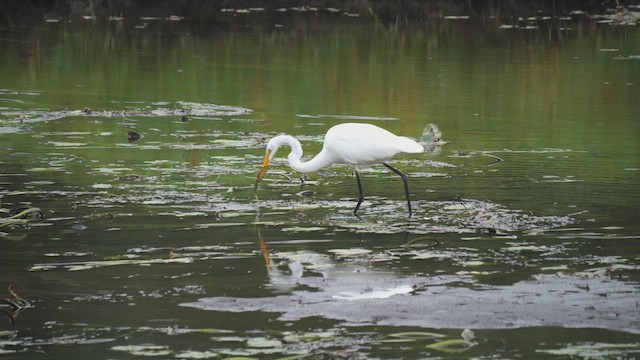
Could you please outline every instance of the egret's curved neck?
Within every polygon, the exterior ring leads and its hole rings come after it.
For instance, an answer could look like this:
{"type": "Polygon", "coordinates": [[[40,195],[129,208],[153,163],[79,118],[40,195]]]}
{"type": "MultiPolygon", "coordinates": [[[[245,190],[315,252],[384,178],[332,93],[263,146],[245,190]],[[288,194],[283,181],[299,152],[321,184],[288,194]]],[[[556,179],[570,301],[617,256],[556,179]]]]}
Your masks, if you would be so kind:
{"type": "Polygon", "coordinates": [[[287,157],[290,166],[295,170],[304,173],[316,171],[333,163],[324,149],[310,160],[305,162],[301,161],[303,153],[301,145],[299,141],[293,137],[288,135],[281,135],[273,138],[270,142],[273,147],[272,154],[275,154],[276,150],[282,145],[286,145],[290,147],[291,151],[287,157]]]}

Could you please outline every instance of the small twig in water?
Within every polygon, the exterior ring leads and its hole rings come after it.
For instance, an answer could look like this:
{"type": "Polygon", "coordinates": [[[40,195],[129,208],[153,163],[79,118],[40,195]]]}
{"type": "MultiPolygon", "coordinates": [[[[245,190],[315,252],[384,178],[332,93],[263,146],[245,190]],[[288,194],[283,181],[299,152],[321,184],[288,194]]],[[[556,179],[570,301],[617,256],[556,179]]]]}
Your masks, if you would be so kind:
{"type": "Polygon", "coordinates": [[[490,154],[485,153],[481,153],[480,155],[489,157],[493,159],[494,159],[494,161],[490,163],[486,164],[487,165],[492,165],[505,161],[501,158],[490,154]]]}
{"type": "Polygon", "coordinates": [[[276,174],[279,175],[287,179],[290,184],[292,183],[292,179],[288,176],[285,174],[280,173],[276,174]]]}
{"type": "Polygon", "coordinates": [[[13,329],[15,329],[15,320],[19,313],[25,309],[34,307],[33,305],[26,300],[22,299],[13,289],[13,284],[8,286],[8,291],[12,299],[6,298],[0,299],[5,303],[10,305],[14,310],[9,310],[4,308],[0,308],[0,310],[8,315],[10,319],[13,329]]]}

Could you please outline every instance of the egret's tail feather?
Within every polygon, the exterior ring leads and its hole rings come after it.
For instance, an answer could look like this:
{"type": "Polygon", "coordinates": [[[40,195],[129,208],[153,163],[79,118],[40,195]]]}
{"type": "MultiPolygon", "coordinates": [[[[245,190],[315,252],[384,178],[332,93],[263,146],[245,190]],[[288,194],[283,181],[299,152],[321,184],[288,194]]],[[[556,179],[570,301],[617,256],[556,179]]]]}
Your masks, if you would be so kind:
{"type": "Polygon", "coordinates": [[[418,143],[414,140],[406,137],[398,137],[401,139],[400,148],[402,152],[407,153],[420,153],[424,152],[424,147],[418,143]]]}

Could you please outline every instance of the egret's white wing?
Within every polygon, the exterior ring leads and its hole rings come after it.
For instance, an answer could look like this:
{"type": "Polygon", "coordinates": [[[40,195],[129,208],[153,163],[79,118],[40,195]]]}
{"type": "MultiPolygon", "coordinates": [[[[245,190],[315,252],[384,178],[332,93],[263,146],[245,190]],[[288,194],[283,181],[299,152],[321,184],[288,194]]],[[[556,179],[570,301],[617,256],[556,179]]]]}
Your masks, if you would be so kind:
{"type": "Polygon", "coordinates": [[[402,152],[412,153],[423,152],[422,146],[408,138],[398,136],[384,129],[370,124],[358,123],[347,123],[337,125],[331,128],[327,133],[325,137],[324,147],[337,162],[348,164],[353,166],[364,165],[369,165],[386,161],[395,155],[402,152]]]}

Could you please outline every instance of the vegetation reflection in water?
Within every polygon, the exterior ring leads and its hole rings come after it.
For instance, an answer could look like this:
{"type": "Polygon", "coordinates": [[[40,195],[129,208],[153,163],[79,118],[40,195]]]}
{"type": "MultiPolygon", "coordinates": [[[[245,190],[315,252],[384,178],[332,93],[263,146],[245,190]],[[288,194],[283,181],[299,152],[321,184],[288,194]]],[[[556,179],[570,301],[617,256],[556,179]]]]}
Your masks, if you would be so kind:
{"type": "MultiPolygon", "coordinates": [[[[341,23],[331,35],[306,33],[296,54],[289,43],[295,32],[237,33],[215,39],[220,52],[211,50],[209,40],[185,34],[162,51],[161,62],[138,67],[139,56],[147,57],[149,33],[138,33],[127,42],[118,29],[104,32],[115,36],[115,47],[103,53],[86,37],[102,34],[79,31],[73,24],[61,27],[60,34],[79,34],[49,41],[61,47],[33,55],[41,66],[59,66],[69,77],[61,84],[50,71],[43,74],[11,57],[6,58],[0,113],[2,204],[3,271],[32,307],[0,333],[0,352],[44,352],[54,357],[68,355],[69,347],[83,355],[102,350],[110,354],[183,358],[309,356],[363,357],[436,356],[459,351],[478,357],[628,356],[638,352],[637,331],[638,260],[632,250],[639,237],[633,214],[637,210],[638,156],[635,134],[637,109],[632,106],[635,77],[629,45],[639,35],[630,29],[613,55],[580,35],[561,34],[563,47],[541,41],[535,33],[481,33],[469,37],[455,24],[442,25],[441,32],[418,31],[410,36],[403,31],[341,23]],[[351,216],[357,192],[349,169],[334,166],[311,176],[303,184],[281,162],[258,194],[252,189],[266,139],[285,131],[297,136],[311,155],[320,149],[323,132],[333,124],[347,121],[369,121],[417,139],[428,121],[438,124],[447,142],[428,156],[397,158],[415,188],[414,219],[407,220],[401,195],[402,184],[384,169],[371,168],[363,180],[371,189],[361,219],[351,216]],[[39,207],[45,216],[35,221],[11,221],[10,209],[39,207]],[[71,60],[79,39],[87,53],[98,53],[94,67],[80,67],[71,60]],[[109,77],[90,69],[125,69],[133,76],[109,77]],[[483,36],[485,48],[469,47],[483,36]],[[31,74],[21,79],[8,73],[31,74]]],[[[614,29],[592,34],[605,44],[619,40],[614,29]]],[[[9,54],[20,52],[5,43],[9,54]]]]}

